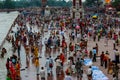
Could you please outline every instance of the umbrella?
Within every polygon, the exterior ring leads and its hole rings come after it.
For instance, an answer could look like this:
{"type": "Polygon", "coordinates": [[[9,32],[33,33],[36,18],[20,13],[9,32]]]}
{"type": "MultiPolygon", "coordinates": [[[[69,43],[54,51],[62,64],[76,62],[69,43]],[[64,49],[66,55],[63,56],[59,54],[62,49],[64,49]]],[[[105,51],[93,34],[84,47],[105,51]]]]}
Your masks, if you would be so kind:
{"type": "Polygon", "coordinates": [[[116,13],[119,14],[120,14],[120,10],[119,12],[116,13]]]}
{"type": "Polygon", "coordinates": [[[91,17],[95,19],[98,17],[95,15],[93,16],[91,17]]]}
{"type": "Polygon", "coordinates": [[[65,17],[66,16],[62,16],[63,20],[65,17]]]}
{"type": "Polygon", "coordinates": [[[80,25],[79,27],[77,24],[76,29],[80,29],[80,25]]]}

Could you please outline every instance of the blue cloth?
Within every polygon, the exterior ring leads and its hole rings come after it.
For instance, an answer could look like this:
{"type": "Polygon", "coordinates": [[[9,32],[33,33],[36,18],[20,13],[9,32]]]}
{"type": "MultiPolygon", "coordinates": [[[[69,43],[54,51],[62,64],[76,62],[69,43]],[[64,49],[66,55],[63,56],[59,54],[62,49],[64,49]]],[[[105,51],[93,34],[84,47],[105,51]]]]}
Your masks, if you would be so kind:
{"type": "MultiPolygon", "coordinates": [[[[109,80],[107,76],[105,75],[104,74],[99,68],[100,67],[95,66],[91,66],[92,68],[92,73],[93,71],[92,76],[93,79],[91,80],[109,80]]],[[[92,60],[90,59],[84,59],[84,65],[88,66],[92,65],[92,60]]]]}
{"type": "Polygon", "coordinates": [[[100,68],[96,66],[92,66],[92,73],[93,71],[92,76],[93,79],[91,80],[109,80],[108,77],[105,76],[103,72],[99,69],[100,68]]]}
{"type": "Polygon", "coordinates": [[[93,70],[93,72],[92,76],[93,80],[109,80],[103,73],[102,71],[98,70],[93,70]]]}
{"type": "Polygon", "coordinates": [[[93,54],[96,54],[97,53],[96,49],[94,49],[92,50],[93,54]]]}
{"type": "Polygon", "coordinates": [[[64,35],[64,31],[61,31],[61,35],[64,35]]]}
{"type": "Polygon", "coordinates": [[[96,66],[92,66],[92,70],[99,70],[99,67],[96,66]]]}
{"type": "Polygon", "coordinates": [[[92,65],[92,60],[90,59],[84,59],[84,65],[88,66],[92,65]]]}
{"type": "Polygon", "coordinates": [[[48,39],[48,45],[52,44],[51,43],[51,39],[48,39]]]}

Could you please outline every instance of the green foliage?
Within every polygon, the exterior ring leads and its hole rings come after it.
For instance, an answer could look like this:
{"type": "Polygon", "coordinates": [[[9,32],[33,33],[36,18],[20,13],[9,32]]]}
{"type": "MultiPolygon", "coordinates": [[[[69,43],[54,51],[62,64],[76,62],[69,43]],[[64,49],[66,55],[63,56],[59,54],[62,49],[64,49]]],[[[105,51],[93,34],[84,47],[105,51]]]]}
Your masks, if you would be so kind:
{"type": "MultiPolygon", "coordinates": [[[[21,0],[17,1],[11,0],[6,0],[4,1],[0,1],[0,9],[7,9],[20,8],[34,7],[38,7],[42,6],[41,0],[21,0]]],[[[56,6],[60,7],[58,6],[67,7],[71,7],[72,5],[72,1],[65,2],[67,1],[63,0],[47,0],[47,4],[45,5],[52,6],[56,6]]]]}
{"type": "Polygon", "coordinates": [[[71,7],[72,5],[72,1],[65,2],[67,1],[64,0],[48,0],[47,3],[48,6],[58,6],[67,7],[71,7]]]}
{"type": "Polygon", "coordinates": [[[90,6],[88,7],[96,6],[100,6],[102,4],[102,0],[86,0],[84,4],[86,5],[84,6],[90,6]]]}
{"type": "Polygon", "coordinates": [[[85,3],[86,6],[92,6],[94,4],[94,0],[86,0],[85,3]]]}
{"type": "Polygon", "coordinates": [[[120,0],[114,0],[116,1],[112,2],[112,4],[119,12],[120,10],[120,0]]]}
{"type": "Polygon", "coordinates": [[[30,5],[31,7],[35,7],[33,6],[38,7],[40,6],[40,0],[31,0],[30,5]]]}
{"type": "Polygon", "coordinates": [[[14,1],[10,0],[5,0],[4,4],[4,8],[7,9],[11,9],[15,8],[14,1]]]}
{"type": "Polygon", "coordinates": [[[3,8],[3,2],[0,1],[0,9],[3,8]]]}
{"type": "Polygon", "coordinates": [[[16,2],[15,3],[15,8],[25,8],[30,6],[30,2],[24,1],[18,1],[16,2]]]}
{"type": "Polygon", "coordinates": [[[66,6],[71,7],[72,5],[72,1],[68,1],[66,4],[66,6]]]}

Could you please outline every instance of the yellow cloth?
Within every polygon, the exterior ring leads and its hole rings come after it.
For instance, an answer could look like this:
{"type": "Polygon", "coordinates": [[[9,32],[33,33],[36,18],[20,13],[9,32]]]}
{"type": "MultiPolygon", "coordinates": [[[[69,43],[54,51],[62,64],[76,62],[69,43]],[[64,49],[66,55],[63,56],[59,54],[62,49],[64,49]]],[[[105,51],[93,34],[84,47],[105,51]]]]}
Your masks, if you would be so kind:
{"type": "Polygon", "coordinates": [[[97,16],[93,16],[92,18],[97,18],[97,16]]]}
{"type": "Polygon", "coordinates": [[[114,73],[113,72],[113,70],[111,69],[107,72],[110,74],[114,73]]]}
{"type": "Polygon", "coordinates": [[[34,53],[35,57],[38,57],[38,48],[36,46],[34,53]]]}
{"type": "Polygon", "coordinates": [[[39,59],[36,59],[35,64],[36,67],[40,66],[39,65],[39,59]]]}

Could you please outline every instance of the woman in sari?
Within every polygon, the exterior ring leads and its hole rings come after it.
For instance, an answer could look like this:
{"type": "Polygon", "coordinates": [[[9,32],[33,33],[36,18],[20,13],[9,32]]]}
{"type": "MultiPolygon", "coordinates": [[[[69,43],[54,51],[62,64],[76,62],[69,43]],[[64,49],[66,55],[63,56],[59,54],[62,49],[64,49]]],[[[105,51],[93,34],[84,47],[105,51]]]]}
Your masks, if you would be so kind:
{"type": "Polygon", "coordinates": [[[20,80],[20,64],[18,60],[15,66],[16,68],[16,79],[19,80],[20,80]]]}

